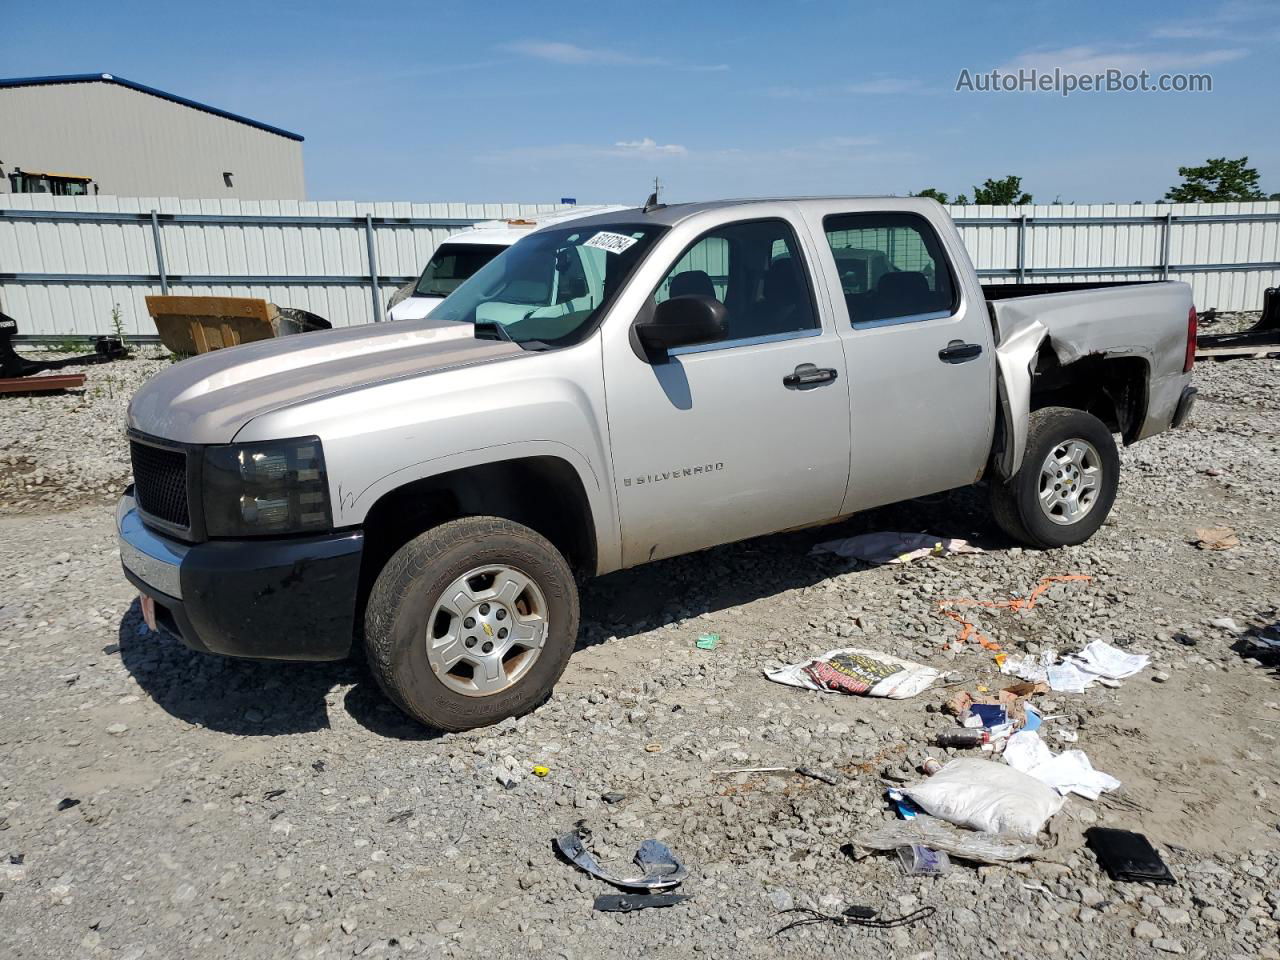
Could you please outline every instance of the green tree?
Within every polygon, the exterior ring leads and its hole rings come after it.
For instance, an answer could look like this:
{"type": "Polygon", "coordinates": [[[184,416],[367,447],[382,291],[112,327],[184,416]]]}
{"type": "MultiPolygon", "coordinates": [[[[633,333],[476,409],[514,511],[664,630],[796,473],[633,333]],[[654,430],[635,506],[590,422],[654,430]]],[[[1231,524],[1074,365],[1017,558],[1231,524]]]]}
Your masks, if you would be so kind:
{"type": "Polygon", "coordinates": [[[981,187],[974,185],[974,204],[1011,205],[1022,205],[1034,203],[1032,196],[1022,190],[1020,176],[1010,175],[1000,180],[987,179],[981,187]]]}
{"type": "Polygon", "coordinates": [[[1219,158],[1208,159],[1204,165],[1192,167],[1182,166],[1177,169],[1184,182],[1171,187],[1164,198],[1172,202],[1219,202],[1261,200],[1266,199],[1259,186],[1259,175],[1256,169],[1247,166],[1248,156],[1234,160],[1219,158]]]}
{"type": "Polygon", "coordinates": [[[911,195],[917,197],[925,197],[934,199],[944,205],[950,202],[948,194],[931,187],[929,187],[911,195]]]}

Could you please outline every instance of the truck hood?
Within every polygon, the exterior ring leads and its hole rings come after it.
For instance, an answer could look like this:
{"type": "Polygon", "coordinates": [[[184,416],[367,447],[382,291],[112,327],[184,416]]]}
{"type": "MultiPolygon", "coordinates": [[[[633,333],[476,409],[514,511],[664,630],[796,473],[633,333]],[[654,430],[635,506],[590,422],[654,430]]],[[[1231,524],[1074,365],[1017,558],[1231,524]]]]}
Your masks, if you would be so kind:
{"type": "Polygon", "coordinates": [[[518,345],[507,341],[475,340],[471,324],[423,319],[300,334],[222,349],[184,360],[154,376],[139,389],[128,406],[128,427],[156,437],[187,443],[227,443],[252,418],[303,401],[385,381],[525,353],[518,345]]]}

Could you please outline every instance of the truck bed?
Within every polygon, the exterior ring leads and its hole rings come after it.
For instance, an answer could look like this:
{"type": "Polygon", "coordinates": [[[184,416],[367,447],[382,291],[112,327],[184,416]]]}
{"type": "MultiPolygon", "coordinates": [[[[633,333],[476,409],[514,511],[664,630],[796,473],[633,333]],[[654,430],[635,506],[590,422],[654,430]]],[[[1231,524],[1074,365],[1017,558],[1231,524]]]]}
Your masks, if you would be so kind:
{"type": "Polygon", "coordinates": [[[1098,281],[1092,282],[1003,283],[999,284],[982,284],[981,288],[986,299],[992,301],[1047,294],[1079,292],[1087,290],[1146,285],[1163,281],[1098,281]]]}

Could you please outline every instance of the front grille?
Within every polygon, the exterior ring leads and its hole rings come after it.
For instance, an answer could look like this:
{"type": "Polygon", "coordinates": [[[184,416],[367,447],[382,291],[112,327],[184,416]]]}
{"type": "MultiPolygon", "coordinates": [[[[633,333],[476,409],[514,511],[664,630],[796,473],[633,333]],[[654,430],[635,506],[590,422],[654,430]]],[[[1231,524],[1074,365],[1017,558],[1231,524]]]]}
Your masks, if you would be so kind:
{"type": "Polygon", "coordinates": [[[154,517],[183,528],[188,528],[190,524],[187,490],[187,460],[185,452],[157,447],[131,440],[131,457],[135,486],[135,496],[142,510],[154,517]]]}

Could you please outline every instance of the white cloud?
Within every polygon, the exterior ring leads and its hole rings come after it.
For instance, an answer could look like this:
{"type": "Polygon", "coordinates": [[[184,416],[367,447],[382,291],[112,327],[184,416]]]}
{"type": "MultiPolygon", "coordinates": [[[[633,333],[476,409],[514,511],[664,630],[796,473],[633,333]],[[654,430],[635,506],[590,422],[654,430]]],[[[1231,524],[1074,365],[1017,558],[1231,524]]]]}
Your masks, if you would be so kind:
{"type": "Polygon", "coordinates": [[[1228,39],[1238,43],[1254,43],[1260,38],[1276,40],[1274,29],[1278,11],[1276,6],[1267,0],[1228,0],[1215,8],[1193,17],[1158,25],[1151,32],[1152,38],[1185,40],[1228,39]]]}
{"type": "Polygon", "coordinates": [[[619,148],[625,152],[647,155],[685,155],[689,152],[683,144],[658,144],[653,138],[645,137],[640,140],[632,141],[619,141],[614,144],[615,148],[619,148]]]}
{"type": "Polygon", "coordinates": [[[1079,45],[1052,50],[1029,51],[1018,56],[1000,69],[1006,73],[1028,68],[1047,72],[1059,69],[1065,73],[1095,74],[1114,69],[1126,72],[1179,70],[1205,67],[1238,60],[1248,55],[1248,50],[1233,48],[1197,51],[1187,51],[1168,49],[1137,49],[1130,46],[1109,47],[1086,45],[1079,45]]]}
{"type": "Polygon", "coordinates": [[[776,87],[769,90],[768,95],[775,98],[782,99],[814,100],[855,95],[885,95],[914,93],[923,91],[917,80],[886,77],[880,77],[843,84],[808,87],[776,87]]]}
{"type": "Polygon", "coordinates": [[[691,72],[724,72],[730,70],[729,64],[686,64],[676,63],[661,57],[639,55],[605,47],[585,47],[575,44],[555,41],[523,40],[502,44],[499,49],[542,61],[566,65],[605,65],[647,67],[662,67],[691,72]]]}
{"type": "Polygon", "coordinates": [[[562,42],[528,40],[504,44],[502,49],[540,60],[569,65],[600,64],[647,66],[658,65],[663,62],[657,58],[637,56],[606,48],[589,48],[562,42]]]}
{"type": "Polygon", "coordinates": [[[841,88],[842,92],[853,94],[891,94],[912,92],[918,88],[918,80],[884,77],[848,84],[841,88]]]}

